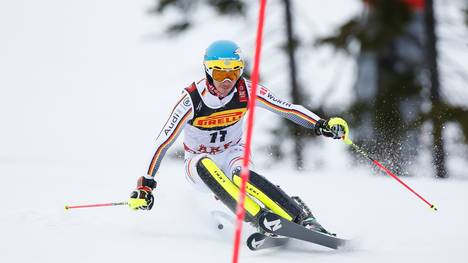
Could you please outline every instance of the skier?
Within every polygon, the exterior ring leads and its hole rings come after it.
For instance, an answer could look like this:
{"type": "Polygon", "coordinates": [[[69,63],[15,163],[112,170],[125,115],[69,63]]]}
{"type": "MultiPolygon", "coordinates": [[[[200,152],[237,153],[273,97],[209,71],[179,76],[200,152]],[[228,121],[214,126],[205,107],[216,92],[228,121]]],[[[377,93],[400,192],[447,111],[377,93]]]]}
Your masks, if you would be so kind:
{"type": "MultiPolygon", "coordinates": [[[[251,90],[251,82],[243,77],[244,63],[238,45],[231,41],[221,40],[212,43],[206,50],[203,63],[206,77],[184,89],[169,118],[156,140],[156,150],[146,175],[139,177],[136,190],[131,193],[129,204],[133,209],[150,210],[154,203],[153,191],[157,185],[155,177],[166,152],[182,131],[184,131],[185,167],[186,178],[197,188],[203,191],[210,191],[229,208],[235,212],[241,179],[240,174],[243,157],[244,146],[242,141],[243,127],[243,119],[247,110],[247,105],[251,90]]],[[[284,218],[314,230],[329,234],[317,221],[303,201],[298,197],[292,197],[264,177],[250,170],[250,181],[247,186],[247,195],[245,200],[246,214],[245,221],[256,224],[256,219],[265,208],[284,218]]],[[[344,139],[348,133],[347,123],[341,118],[322,119],[302,106],[290,103],[276,96],[266,88],[259,84],[257,95],[257,105],[314,131],[318,135],[322,135],[336,139],[344,139]]]]}

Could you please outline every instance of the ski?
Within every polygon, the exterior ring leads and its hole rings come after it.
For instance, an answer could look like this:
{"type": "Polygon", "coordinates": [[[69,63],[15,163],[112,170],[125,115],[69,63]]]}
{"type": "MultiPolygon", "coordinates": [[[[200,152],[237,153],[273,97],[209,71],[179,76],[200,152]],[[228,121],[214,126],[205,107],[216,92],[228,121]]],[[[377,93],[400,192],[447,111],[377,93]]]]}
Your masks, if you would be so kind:
{"type": "Polygon", "coordinates": [[[260,228],[265,231],[272,234],[288,237],[305,241],[313,243],[330,248],[335,249],[339,248],[345,244],[346,240],[337,237],[308,229],[300,225],[293,222],[287,220],[275,214],[269,212],[265,212],[259,216],[259,224],[260,228]]]}
{"type": "Polygon", "coordinates": [[[247,240],[247,245],[249,249],[254,251],[269,248],[277,247],[285,245],[289,240],[289,238],[285,237],[270,237],[258,232],[250,235],[247,240]]]}

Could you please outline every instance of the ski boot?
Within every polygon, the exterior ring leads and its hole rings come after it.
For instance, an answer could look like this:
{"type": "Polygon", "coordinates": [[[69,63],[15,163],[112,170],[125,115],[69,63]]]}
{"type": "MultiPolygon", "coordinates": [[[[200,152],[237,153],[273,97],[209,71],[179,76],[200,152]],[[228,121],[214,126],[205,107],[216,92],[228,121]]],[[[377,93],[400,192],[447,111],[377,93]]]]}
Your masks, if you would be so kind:
{"type": "Polygon", "coordinates": [[[313,215],[309,207],[303,202],[301,198],[297,196],[292,196],[294,197],[291,197],[299,206],[304,212],[304,216],[302,216],[298,223],[308,229],[318,232],[333,236],[337,235],[328,231],[319,223],[313,215]]]}

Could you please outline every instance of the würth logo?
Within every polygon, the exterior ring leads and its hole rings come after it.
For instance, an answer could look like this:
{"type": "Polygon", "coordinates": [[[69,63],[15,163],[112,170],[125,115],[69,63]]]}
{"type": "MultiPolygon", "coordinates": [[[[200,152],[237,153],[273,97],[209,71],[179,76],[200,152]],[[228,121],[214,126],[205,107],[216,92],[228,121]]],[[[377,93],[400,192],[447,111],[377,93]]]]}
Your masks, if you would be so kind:
{"type": "Polygon", "coordinates": [[[197,127],[205,128],[224,127],[235,123],[239,121],[242,117],[246,111],[245,107],[240,109],[237,109],[218,112],[212,114],[208,116],[197,117],[193,122],[193,125],[197,127]]]}
{"type": "Polygon", "coordinates": [[[268,91],[266,88],[262,87],[260,89],[260,93],[261,95],[265,95],[268,91]]]}

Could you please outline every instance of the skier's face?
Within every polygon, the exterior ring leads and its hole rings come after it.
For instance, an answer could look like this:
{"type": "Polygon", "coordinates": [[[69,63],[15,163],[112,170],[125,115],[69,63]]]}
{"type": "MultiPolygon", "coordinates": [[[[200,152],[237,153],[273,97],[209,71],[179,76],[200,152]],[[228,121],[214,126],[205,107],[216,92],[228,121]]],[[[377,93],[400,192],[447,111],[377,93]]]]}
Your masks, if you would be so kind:
{"type": "Polygon", "coordinates": [[[213,80],[214,85],[216,89],[219,93],[221,97],[224,97],[228,95],[229,93],[233,88],[236,82],[237,81],[232,81],[231,79],[227,78],[222,81],[219,81],[213,80]]]}

